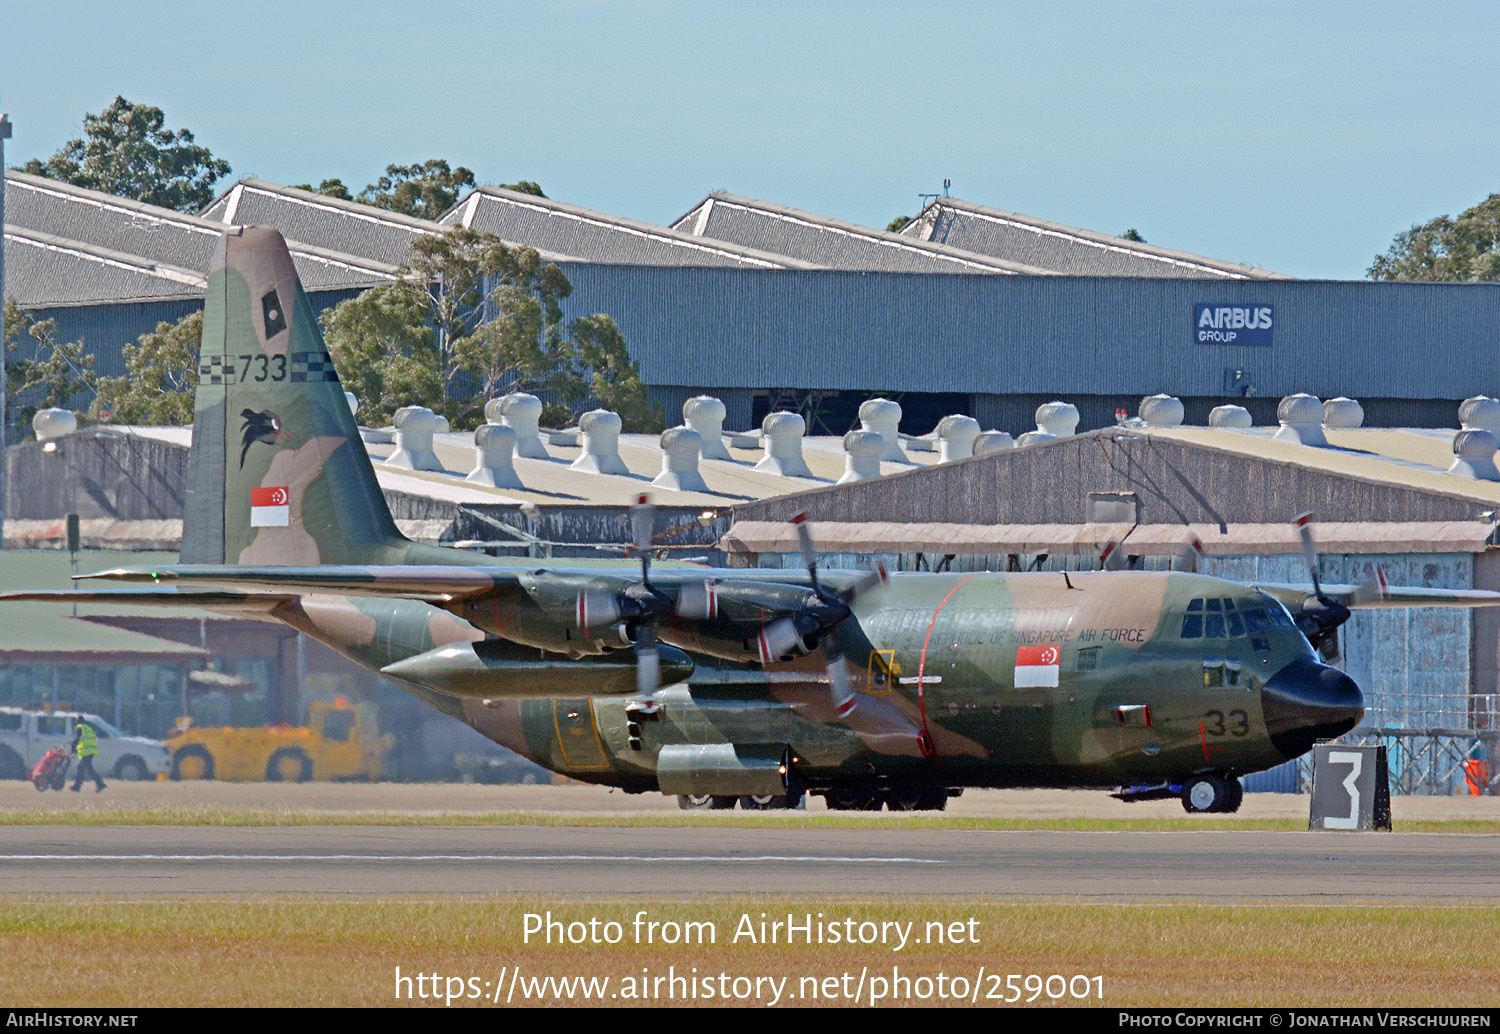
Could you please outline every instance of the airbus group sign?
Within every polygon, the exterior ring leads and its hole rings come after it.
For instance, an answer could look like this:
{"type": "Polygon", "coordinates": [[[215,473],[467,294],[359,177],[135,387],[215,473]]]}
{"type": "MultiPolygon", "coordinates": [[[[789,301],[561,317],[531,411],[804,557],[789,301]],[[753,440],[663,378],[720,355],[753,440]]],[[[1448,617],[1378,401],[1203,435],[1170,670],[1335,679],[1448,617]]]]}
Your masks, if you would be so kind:
{"type": "Polygon", "coordinates": [[[1267,346],[1272,344],[1274,317],[1273,306],[1252,304],[1196,303],[1194,311],[1195,338],[1198,343],[1267,346]]]}

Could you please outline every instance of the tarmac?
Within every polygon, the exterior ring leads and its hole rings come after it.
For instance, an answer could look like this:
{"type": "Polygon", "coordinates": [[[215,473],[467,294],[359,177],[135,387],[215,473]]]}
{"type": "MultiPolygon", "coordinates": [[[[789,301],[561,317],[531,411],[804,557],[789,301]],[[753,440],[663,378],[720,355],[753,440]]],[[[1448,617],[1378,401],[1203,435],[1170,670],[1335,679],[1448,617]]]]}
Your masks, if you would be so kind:
{"type": "MultiPolygon", "coordinates": [[[[0,812],[21,810],[71,812],[122,808],[282,810],[316,815],[366,812],[423,815],[529,812],[576,815],[680,813],[676,798],[654,793],[633,794],[580,783],[525,785],[365,783],[332,783],[112,782],[102,794],[87,786],[80,792],[36,791],[29,782],[0,781],[0,812]]],[[[1185,818],[1182,806],[1174,800],[1126,804],[1101,791],[1061,790],[970,790],[948,803],[947,815],[1025,819],[1087,818],[1092,819],[1185,818]]],[[[1500,833],[1500,797],[1397,796],[1391,801],[1394,821],[1493,821],[1500,833]]],[[[1309,797],[1288,794],[1246,794],[1241,810],[1227,819],[1306,819],[1309,797]]],[[[808,797],[808,812],[826,811],[822,798],[808,797]]],[[[845,812],[846,817],[876,813],[845,812]]]]}
{"type": "MultiPolygon", "coordinates": [[[[371,897],[557,894],[571,898],[640,894],[683,898],[729,893],[1101,901],[1182,900],[1231,902],[1424,903],[1500,902],[1500,798],[1397,797],[1392,803],[1397,832],[1372,834],[1186,829],[1169,832],[880,828],[738,828],[712,823],[696,827],[576,825],[568,818],[678,815],[677,799],[656,794],[634,795],[583,785],[173,783],[112,783],[104,792],[37,791],[27,782],[0,782],[0,812],[107,817],[122,810],[182,811],[187,819],[241,809],[356,820],[359,815],[461,816],[529,811],[550,824],[291,825],[287,826],[10,824],[0,838],[0,898],[82,893],[112,897],[371,897]],[[1402,833],[1401,821],[1458,819],[1495,822],[1495,834],[1402,833]]],[[[1011,818],[1185,818],[1178,801],[1125,804],[1099,791],[970,791],[950,803],[948,815],[1011,818]]],[[[1236,818],[1304,818],[1308,797],[1252,793],[1236,818]]],[[[825,810],[820,799],[810,799],[808,811],[825,810]]]]}

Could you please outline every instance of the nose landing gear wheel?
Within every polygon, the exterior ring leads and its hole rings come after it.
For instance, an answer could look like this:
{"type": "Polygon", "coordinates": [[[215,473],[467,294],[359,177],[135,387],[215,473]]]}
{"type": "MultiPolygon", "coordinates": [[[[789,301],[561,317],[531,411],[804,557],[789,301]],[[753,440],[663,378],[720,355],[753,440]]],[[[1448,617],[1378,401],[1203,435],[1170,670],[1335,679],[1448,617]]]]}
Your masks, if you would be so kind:
{"type": "Polygon", "coordinates": [[[1212,813],[1230,813],[1238,810],[1243,798],[1243,788],[1237,779],[1229,779],[1213,775],[1193,777],[1183,786],[1182,801],[1185,811],[1193,814],[1212,813]]]}

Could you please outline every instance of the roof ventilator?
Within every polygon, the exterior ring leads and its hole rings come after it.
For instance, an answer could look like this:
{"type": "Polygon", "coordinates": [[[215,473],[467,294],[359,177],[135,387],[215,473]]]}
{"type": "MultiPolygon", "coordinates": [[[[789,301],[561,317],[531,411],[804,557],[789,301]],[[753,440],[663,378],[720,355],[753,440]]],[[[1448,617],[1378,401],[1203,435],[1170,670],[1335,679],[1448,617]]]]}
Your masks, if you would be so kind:
{"type": "Polygon", "coordinates": [[[753,469],[788,477],[813,477],[802,455],[802,437],[805,431],[805,422],[799,414],[784,411],[769,413],[762,421],[762,438],[764,446],[764,456],[753,469]]]}
{"type": "Polygon", "coordinates": [[[1463,430],[1486,430],[1500,438],[1500,400],[1482,395],[1466,399],[1459,407],[1459,418],[1463,430]]]}
{"type": "Polygon", "coordinates": [[[1224,405],[1213,408],[1209,416],[1209,426],[1217,428],[1247,429],[1253,426],[1253,418],[1249,411],[1244,407],[1236,405],[1224,405]]]}
{"type": "Polygon", "coordinates": [[[1323,432],[1323,405],[1316,396],[1300,393],[1284,397],[1279,404],[1277,413],[1280,427],[1273,437],[1278,440],[1313,446],[1326,446],[1327,442],[1323,432]]]}
{"type": "Polygon", "coordinates": [[[1455,437],[1453,447],[1455,458],[1446,473],[1484,481],[1500,481],[1500,472],[1497,468],[1495,460],[1498,442],[1495,434],[1487,430],[1475,428],[1459,431],[1455,437]]]}
{"type": "Polygon", "coordinates": [[[66,409],[49,407],[37,411],[33,416],[32,425],[38,441],[43,442],[73,433],[77,428],[77,418],[73,412],[66,409]]]}
{"type": "Polygon", "coordinates": [[[603,409],[597,409],[582,414],[579,420],[581,455],[570,465],[571,469],[602,474],[630,475],[629,470],[619,455],[618,446],[622,423],[619,414],[603,409]]]}
{"type": "Polygon", "coordinates": [[[518,489],[524,487],[514,468],[514,454],[517,436],[513,428],[487,422],[474,431],[476,466],[467,476],[467,481],[492,487],[518,489]]]}
{"type": "Polygon", "coordinates": [[[867,400],[860,405],[858,413],[861,424],[861,431],[879,433],[883,440],[882,460],[893,462],[910,463],[901,446],[899,435],[899,426],[903,408],[896,402],[881,398],[867,400]]]}
{"type": "Polygon", "coordinates": [[[433,436],[438,428],[438,417],[431,409],[419,406],[407,406],[397,410],[393,417],[396,450],[385,461],[385,465],[416,471],[428,471],[443,472],[444,468],[433,450],[433,436]]]}
{"type": "Polygon", "coordinates": [[[1177,398],[1164,393],[1142,398],[1139,408],[1139,416],[1146,427],[1174,427],[1183,425],[1185,414],[1184,404],[1177,398]]]}
{"type": "Polygon", "coordinates": [[[981,427],[977,420],[966,415],[955,414],[944,417],[937,425],[937,431],[939,442],[939,461],[945,463],[974,456],[974,443],[981,432],[981,427]]]}
{"type": "Polygon", "coordinates": [[[536,396],[521,392],[512,392],[499,398],[490,400],[485,407],[486,420],[490,423],[504,425],[513,429],[516,437],[515,455],[526,458],[551,459],[540,437],[539,424],[543,406],[536,396]]]}
{"type": "Polygon", "coordinates": [[[732,459],[724,440],[723,423],[727,413],[724,403],[716,397],[704,395],[690,398],[683,405],[684,423],[701,437],[701,458],[728,460],[732,459]]]}
{"type": "Polygon", "coordinates": [[[1350,429],[1362,426],[1365,414],[1359,401],[1342,396],[1323,402],[1323,422],[1325,429],[1350,429]]]}
{"type": "MultiPolygon", "coordinates": [[[[1069,402],[1054,402],[1045,402],[1037,407],[1037,431],[1029,431],[1025,434],[1036,434],[1038,430],[1048,438],[1037,437],[1033,441],[1049,441],[1053,438],[1071,438],[1079,427],[1079,408],[1069,402]]],[[[1027,435],[1021,435],[1024,441],[1027,435]]]]}
{"type": "Polygon", "coordinates": [[[710,491],[699,469],[700,450],[704,448],[705,440],[699,432],[689,427],[681,426],[665,430],[660,436],[659,443],[662,453],[662,472],[651,482],[654,486],[671,490],[705,492],[710,491]]]}
{"type": "Polygon", "coordinates": [[[1016,443],[1008,432],[992,430],[981,433],[975,439],[973,445],[973,455],[978,456],[1014,449],[1016,443]]]}
{"type": "Polygon", "coordinates": [[[871,431],[853,430],[844,435],[843,446],[846,456],[845,472],[838,480],[839,484],[879,477],[881,458],[885,451],[883,435],[871,431]]]}

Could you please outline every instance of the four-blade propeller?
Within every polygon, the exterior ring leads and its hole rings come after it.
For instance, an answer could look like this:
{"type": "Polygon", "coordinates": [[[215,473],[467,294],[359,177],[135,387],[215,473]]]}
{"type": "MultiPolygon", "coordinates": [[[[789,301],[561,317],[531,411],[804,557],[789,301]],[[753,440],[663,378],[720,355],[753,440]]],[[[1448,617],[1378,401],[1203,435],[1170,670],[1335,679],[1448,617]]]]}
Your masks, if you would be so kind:
{"type": "Polygon", "coordinates": [[[1351,616],[1350,610],[1324,593],[1321,584],[1318,553],[1311,529],[1314,514],[1307,512],[1295,517],[1294,522],[1299,534],[1302,550],[1314,591],[1312,597],[1304,601],[1302,608],[1293,615],[1294,621],[1326,662],[1335,664],[1340,658],[1338,630],[1351,616]]]}
{"type": "MultiPolygon", "coordinates": [[[[633,646],[636,658],[638,694],[634,708],[644,713],[655,713],[660,683],[659,621],[668,614],[691,622],[712,622],[720,613],[720,590],[713,580],[689,581],[675,586],[675,596],[651,584],[650,558],[656,509],[645,495],[631,509],[632,535],[641,563],[641,579],[616,591],[588,588],[577,592],[575,622],[583,630],[619,625],[633,646]]],[[[793,518],[811,587],[792,611],[762,626],[755,645],[762,664],[771,664],[788,655],[817,648],[823,652],[833,706],[840,718],[847,718],[858,706],[836,628],[852,614],[852,604],[865,593],[888,580],[883,565],[840,593],[828,591],[819,577],[816,554],[804,513],[793,518]]]]}

